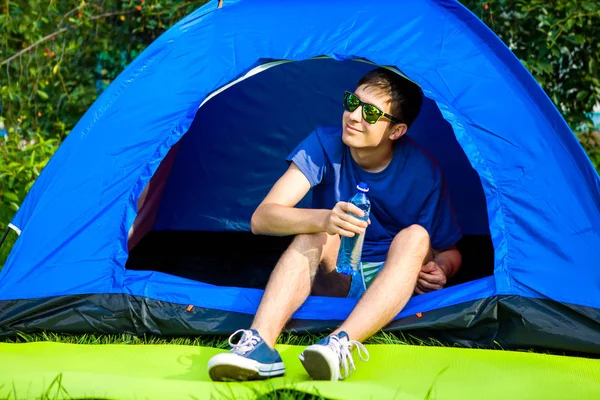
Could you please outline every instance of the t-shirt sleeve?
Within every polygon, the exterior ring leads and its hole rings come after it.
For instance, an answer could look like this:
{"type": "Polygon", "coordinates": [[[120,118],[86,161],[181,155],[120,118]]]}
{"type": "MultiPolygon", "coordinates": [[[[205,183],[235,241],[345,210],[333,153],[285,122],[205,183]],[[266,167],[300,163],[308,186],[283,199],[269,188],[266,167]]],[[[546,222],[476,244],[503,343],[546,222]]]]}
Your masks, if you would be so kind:
{"type": "Polygon", "coordinates": [[[447,186],[444,180],[440,179],[430,194],[425,203],[419,219],[421,224],[428,232],[430,236],[432,248],[438,250],[445,250],[454,245],[458,242],[462,236],[462,232],[456,218],[447,186]]]}
{"type": "Polygon", "coordinates": [[[326,158],[324,150],[316,131],[313,131],[290,153],[286,159],[289,163],[294,162],[300,170],[306,177],[309,180],[311,187],[318,185],[323,179],[326,167],[326,158]]]}

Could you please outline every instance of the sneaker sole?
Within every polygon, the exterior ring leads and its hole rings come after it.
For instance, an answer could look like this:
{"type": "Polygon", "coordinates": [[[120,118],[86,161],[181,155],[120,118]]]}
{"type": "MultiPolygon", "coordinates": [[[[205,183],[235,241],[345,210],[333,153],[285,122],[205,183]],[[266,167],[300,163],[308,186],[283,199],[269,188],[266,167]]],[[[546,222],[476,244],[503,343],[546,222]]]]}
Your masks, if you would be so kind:
{"type": "Polygon", "coordinates": [[[260,380],[278,376],[284,375],[285,371],[283,362],[268,364],[264,364],[230,353],[224,353],[216,356],[209,360],[208,367],[208,371],[210,378],[214,381],[223,381],[230,380],[237,381],[260,380]]]}
{"type": "Polygon", "coordinates": [[[303,357],[300,358],[302,364],[307,372],[313,380],[319,380],[336,381],[340,378],[335,374],[337,359],[331,361],[325,354],[320,351],[320,348],[311,349],[310,346],[303,352],[303,357]]]}

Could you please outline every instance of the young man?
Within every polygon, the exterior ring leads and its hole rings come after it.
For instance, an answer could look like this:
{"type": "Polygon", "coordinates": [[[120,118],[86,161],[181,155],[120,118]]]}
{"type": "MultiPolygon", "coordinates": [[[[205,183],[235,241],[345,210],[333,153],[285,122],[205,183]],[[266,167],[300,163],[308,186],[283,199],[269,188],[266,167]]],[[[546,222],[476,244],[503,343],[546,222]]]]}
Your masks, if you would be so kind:
{"type": "Polygon", "coordinates": [[[253,214],[251,224],[253,234],[296,236],[275,266],[250,329],[240,330],[232,335],[231,351],[217,355],[209,361],[208,368],[212,380],[235,380],[262,379],[285,374],[284,365],[274,345],[285,325],[310,294],[320,296],[344,296],[360,298],[347,320],[327,337],[305,349],[299,358],[312,379],[343,380],[355,368],[350,349],[357,345],[360,357],[366,350],[361,343],[389,323],[403,308],[413,293],[420,294],[442,288],[461,265],[461,256],[455,246],[461,236],[440,169],[405,133],[419,113],[423,94],[417,85],[384,68],[378,68],[365,75],[358,83],[354,93],[345,92],[342,126],[317,128],[288,156],[289,168],[278,180],[253,214]],[[335,267],[341,236],[350,237],[356,234],[364,234],[361,275],[348,276],[337,273],[335,267]],[[362,216],[362,211],[346,201],[355,193],[357,182],[368,183],[371,206],[370,218],[366,223],[353,215],[362,216]],[[294,207],[313,187],[313,209],[302,209],[294,207]],[[243,337],[233,345],[232,338],[241,332],[243,337]]]}

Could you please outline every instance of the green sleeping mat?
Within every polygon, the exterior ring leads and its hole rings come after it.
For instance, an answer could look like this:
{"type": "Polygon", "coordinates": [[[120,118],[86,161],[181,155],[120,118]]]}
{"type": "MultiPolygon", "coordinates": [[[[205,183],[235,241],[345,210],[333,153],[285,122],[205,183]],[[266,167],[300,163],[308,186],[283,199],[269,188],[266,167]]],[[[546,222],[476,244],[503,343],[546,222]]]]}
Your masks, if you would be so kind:
{"type": "Polygon", "coordinates": [[[267,393],[281,389],[291,389],[333,399],[486,399],[512,400],[533,399],[600,399],[600,360],[520,352],[400,345],[367,345],[371,360],[363,363],[354,352],[357,369],[349,380],[337,382],[311,381],[298,360],[302,346],[277,345],[287,368],[285,377],[250,383],[215,383],[210,380],[206,368],[208,358],[224,350],[212,348],[176,345],[83,345],[48,342],[35,342],[22,344],[0,343],[0,399],[87,399],[253,399],[267,393]]]}

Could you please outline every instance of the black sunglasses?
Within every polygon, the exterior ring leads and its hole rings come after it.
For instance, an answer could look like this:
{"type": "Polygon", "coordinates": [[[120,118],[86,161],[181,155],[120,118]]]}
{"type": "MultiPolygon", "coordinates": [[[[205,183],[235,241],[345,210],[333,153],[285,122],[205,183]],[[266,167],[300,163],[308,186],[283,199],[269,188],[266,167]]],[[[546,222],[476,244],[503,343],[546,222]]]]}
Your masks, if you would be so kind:
{"type": "Polygon", "coordinates": [[[401,123],[401,120],[391,115],[384,112],[375,106],[371,104],[362,102],[355,94],[345,90],[343,105],[345,110],[352,112],[362,105],[362,116],[364,120],[370,124],[374,124],[383,116],[395,123],[401,123]]]}

